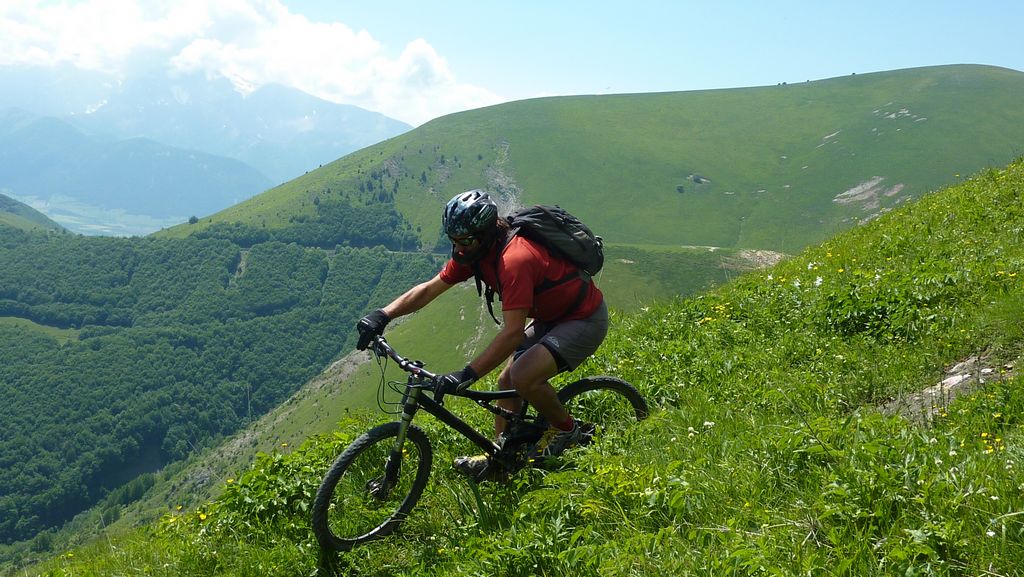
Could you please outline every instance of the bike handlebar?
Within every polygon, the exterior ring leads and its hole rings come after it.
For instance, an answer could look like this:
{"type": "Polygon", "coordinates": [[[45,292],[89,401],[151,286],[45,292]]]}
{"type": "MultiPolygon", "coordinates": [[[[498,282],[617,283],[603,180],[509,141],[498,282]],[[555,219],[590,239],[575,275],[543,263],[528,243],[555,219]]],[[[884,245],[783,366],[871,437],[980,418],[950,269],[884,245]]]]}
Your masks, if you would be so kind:
{"type": "Polygon", "coordinates": [[[369,347],[378,357],[387,357],[395,361],[402,370],[431,381],[437,381],[438,375],[424,369],[422,363],[418,361],[414,361],[401,356],[397,352],[386,340],[382,335],[377,335],[372,340],[369,347]]]}
{"type": "Polygon", "coordinates": [[[457,391],[443,391],[438,386],[439,375],[423,369],[423,363],[419,361],[414,361],[401,356],[386,340],[382,335],[376,335],[367,347],[379,357],[386,357],[395,361],[402,370],[419,377],[425,381],[429,381],[431,386],[423,387],[434,391],[435,400],[439,402],[447,394],[463,397],[478,401],[491,401],[509,398],[516,398],[520,395],[513,389],[494,391],[475,391],[467,386],[457,391]]]}

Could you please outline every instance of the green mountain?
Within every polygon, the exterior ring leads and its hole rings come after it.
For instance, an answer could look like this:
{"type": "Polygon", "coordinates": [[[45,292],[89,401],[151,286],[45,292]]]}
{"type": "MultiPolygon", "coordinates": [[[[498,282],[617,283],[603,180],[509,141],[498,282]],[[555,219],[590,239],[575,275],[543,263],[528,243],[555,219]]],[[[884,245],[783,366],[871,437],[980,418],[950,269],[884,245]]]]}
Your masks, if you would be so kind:
{"type": "MultiPolygon", "coordinates": [[[[247,474],[224,480],[222,497],[198,508],[169,508],[161,522],[63,554],[36,569],[40,574],[263,575],[467,575],[900,574],[1015,574],[1024,563],[1024,497],[1020,464],[1024,448],[1024,393],[1018,372],[1024,345],[1019,316],[1024,304],[1024,159],[1005,168],[986,171],[807,250],[765,272],[751,274],[693,298],[670,301],[617,321],[604,347],[580,372],[614,374],[635,383],[656,407],[650,419],[622,432],[606,432],[599,444],[572,452],[559,470],[519,473],[513,483],[472,486],[444,465],[470,445],[430,418],[417,419],[434,443],[436,467],[424,496],[395,536],[332,559],[336,572],[329,572],[308,527],[309,503],[328,462],[357,434],[388,417],[375,412],[350,412],[333,433],[261,456],[247,474]]],[[[404,342],[406,353],[418,356],[433,342],[404,342]]],[[[472,415],[469,402],[456,408],[472,415]]]]}
{"type": "Polygon", "coordinates": [[[14,228],[26,230],[64,230],[61,226],[39,212],[27,205],[0,193],[0,225],[6,225],[14,228]]]}
{"type": "MultiPolygon", "coordinates": [[[[603,233],[609,243],[713,246],[793,252],[855,224],[868,221],[906,201],[983,168],[1003,165],[1024,151],[1024,109],[1016,96],[1024,91],[1024,73],[992,67],[965,65],[901,70],[772,87],[651,94],[543,98],[510,103],[441,117],[405,134],[360,151],[192,225],[182,225],[166,233],[176,237],[212,228],[235,238],[261,234],[310,243],[334,243],[329,235],[304,239],[295,228],[321,222],[328,231],[354,225],[333,219],[333,207],[393,206],[423,248],[433,247],[438,239],[438,213],[443,202],[462,189],[483,188],[500,193],[508,204],[543,202],[561,204],[603,233]]],[[[408,233],[393,243],[409,248],[408,233]]]]}

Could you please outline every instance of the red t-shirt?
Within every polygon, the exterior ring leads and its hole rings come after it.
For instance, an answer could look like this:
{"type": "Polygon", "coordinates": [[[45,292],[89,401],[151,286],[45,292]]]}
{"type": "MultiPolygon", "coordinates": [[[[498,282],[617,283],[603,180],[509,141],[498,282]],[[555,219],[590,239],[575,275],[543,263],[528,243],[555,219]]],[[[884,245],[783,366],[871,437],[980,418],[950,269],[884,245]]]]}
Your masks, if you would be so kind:
{"type": "MultiPolygon", "coordinates": [[[[558,281],[577,271],[577,267],[569,262],[552,256],[543,245],[518,235],[511,238],[498,259],[497,244],[480,262],[481,275],[485,283],[499,292],[503,310],[529,309],[528,316],[541,321],[574,320],[588,317],[603,303],[603,295],[593,281],[588,282],[578,277],[538,292],[535,289],[545,281],[558,281]],[[579,307],[567,316],[566,312],[576,301],[581,291],[581,283],[587,283],[587,293],[579,307]]],[[[449,259],[440,272],[441,280],[449,284],[456,284],[474,277],[473,266],[463,265],[449,259]]]]}

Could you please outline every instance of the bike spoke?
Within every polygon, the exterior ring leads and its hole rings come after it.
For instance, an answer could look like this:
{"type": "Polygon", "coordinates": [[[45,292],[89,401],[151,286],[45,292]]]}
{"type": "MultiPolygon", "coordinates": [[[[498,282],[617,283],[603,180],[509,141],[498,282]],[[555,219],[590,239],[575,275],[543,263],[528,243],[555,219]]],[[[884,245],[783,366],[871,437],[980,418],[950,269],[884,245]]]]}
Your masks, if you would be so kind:
{"type": "Polygon", "coordinates": [[[559,394],[567,409],[574,418],[584,423],[587,439],[583,444],[599,441],[605,434],[623,432],[632,424],[647,416],[646,404],[640,395],[629,385],[615,379],[599,378],[590,378],[570,385],[559,394]]]}
{"type": "MultiPolygon", "coordinates": [[[[328,517],[331,531],[337,535],[359,536],[386,522],[398,508],[411,489],[419,456],[409,460],[409,448],[404,449],[406,462],[399,467],[396,478],[389,480],[383,476],[391,448],[388,443],[380,442],[369,447],[358,456],[340,478],[335,488],[328,517]]],[[[415,453],[415,446],[410,448],[415,453]]]]}
{"type": "Polygon", "coordinates": [[[374,430],[360,438],[342,454],[332,467],[318,493],[314,508],[313,523],[315,532],[322,545],[339,550],[346,550],[361,542],[387,535],[403,520],[421,493],[427,481],[432,456],[429,444],[421,431],[412,428],[410,437],[406,439],[398,462],[393,466],[389,466],[398,428],[396,424],[374,430]]]}

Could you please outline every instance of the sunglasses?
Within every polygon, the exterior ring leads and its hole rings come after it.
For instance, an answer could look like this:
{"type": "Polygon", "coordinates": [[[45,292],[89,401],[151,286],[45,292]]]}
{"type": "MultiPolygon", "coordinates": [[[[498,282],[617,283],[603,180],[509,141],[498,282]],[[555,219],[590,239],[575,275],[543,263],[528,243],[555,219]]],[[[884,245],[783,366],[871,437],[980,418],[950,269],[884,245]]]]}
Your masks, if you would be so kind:
{"type": "Polygon", "coordinates": [[[469,235],[467,236],[458,238],[450,237],[449,238],[452,243],[460,246],[467,247],[471,246],[478,240],[476,235],[469,235]]]}

